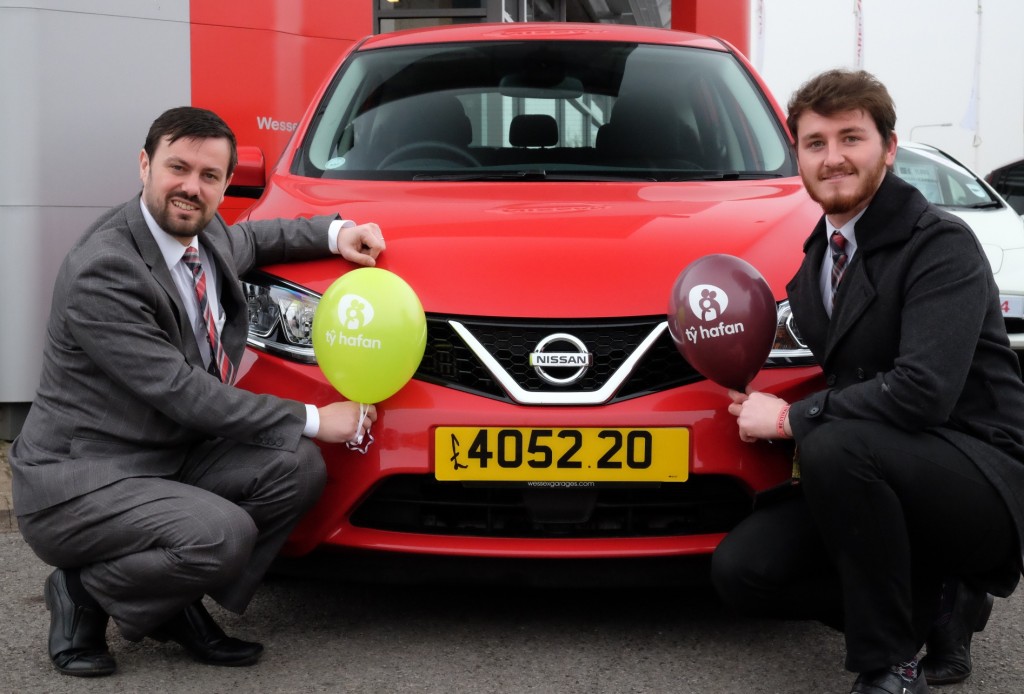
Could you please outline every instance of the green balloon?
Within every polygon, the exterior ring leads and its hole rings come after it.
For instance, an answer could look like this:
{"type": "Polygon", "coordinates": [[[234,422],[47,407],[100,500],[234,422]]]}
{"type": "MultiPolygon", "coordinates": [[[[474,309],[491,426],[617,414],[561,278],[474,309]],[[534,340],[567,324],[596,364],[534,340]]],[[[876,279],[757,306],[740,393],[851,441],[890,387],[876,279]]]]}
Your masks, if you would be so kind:
{"type": "Polygon", "coordinates": [[[426,319],[421,303],[412,288],[398,275],[380,268],[358,268],[340,277],[325,292],[315,311],[312,329],[313,347],[319,366],[327,379],[347,400],[369,404],[377,403],[396,393],[410,380],[422,360],[426,343],[426,319]]]}

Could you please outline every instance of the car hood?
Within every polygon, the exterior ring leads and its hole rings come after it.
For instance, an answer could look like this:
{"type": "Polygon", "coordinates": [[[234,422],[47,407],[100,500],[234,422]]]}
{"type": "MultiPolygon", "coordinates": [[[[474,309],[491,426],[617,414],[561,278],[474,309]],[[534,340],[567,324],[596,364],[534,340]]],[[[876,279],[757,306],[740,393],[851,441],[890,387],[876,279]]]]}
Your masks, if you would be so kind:
{"type": "MultiPolygon", "coordinates": [[[[762,273],[777,298],[785,297],[785,286],[802,259],[801,245],[820,216],[820,208],[808,198],[798,178],[749,181],[666,183],[482,183],[319,181],[289,177],[276,182],[253,209],[251,218],[288,217],[336,213],[359,222],[375,222],[381,227],[387,247],[377,265],[401,276],[416,292],[427,312],[493,316],[586,317],[654,315],[665,311],[675,279],[690,262],[707,254],[722,253],[743,257],[762,273]]],[[[338,259],[272,266],[267,271],[320,293],[353,265],[338,259]]]]}

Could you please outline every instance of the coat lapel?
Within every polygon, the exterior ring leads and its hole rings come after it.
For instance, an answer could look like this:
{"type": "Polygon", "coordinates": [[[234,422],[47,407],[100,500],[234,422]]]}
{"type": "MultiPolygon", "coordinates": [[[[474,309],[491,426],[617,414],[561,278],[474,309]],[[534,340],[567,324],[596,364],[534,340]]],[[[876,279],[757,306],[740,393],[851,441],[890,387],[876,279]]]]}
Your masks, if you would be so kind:
{"type": "Polygon", "coordinates": [[[876,297],[877,292],[866,270],[866,265],[859,249],[843,276],[827,333],[824,357],[826,361],[835,347],[857,322],[876,297]]]}
{"type": "Polygon", "coordinates": [[[829,318],[824,308],[820,286],[820,269],[826,247],[824,235],[824,220],[822,219],[804,243],[804,259],[797,273],[787,286],[787,292],[797,327],[818,362],[822,363],[824,359],[822,347],[826,342],[826,336],[829,329],[829,318]]]}
{"type": "Polygon", "coordinates": [[[853,326],[858,322],[877,298],[877,291],[871,275],[872,257],[875,252],[893,243],[902,244],[912,232],[915,221],[925,209],[926,203],[914,188],[891,173],[887,173],[864,214],[856,224],[857,250],[844,275],[830,321],[824,310],[819,283],[821,264],[827,245],[824,233],[824,217],[804,244],[805,259],[788,288],[796,322],[818,362],[824,366],[853,326]]]}

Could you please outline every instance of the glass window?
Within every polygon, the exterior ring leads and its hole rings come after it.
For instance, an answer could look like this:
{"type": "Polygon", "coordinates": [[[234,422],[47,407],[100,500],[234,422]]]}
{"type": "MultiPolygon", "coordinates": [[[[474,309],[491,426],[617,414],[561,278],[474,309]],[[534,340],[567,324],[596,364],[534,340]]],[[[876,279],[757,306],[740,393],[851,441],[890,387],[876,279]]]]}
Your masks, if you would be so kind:
{"type": "Polygon", "coordinates": [[[309,176],[397,180],[427,177],[486,178],[503,176],[539,179],[593,178],[675,180],[795,175],[790,149],[780,124],[750,76],[730,53],[683,47],[580,41],[509,41],[386,48],[357,53],[345,64],[325,100],[293,171],[309,176]]]}
{"type": "Polygon", "coordinates": [[[893,169],[896,174],[919,189],[928,201],[941,206],[958,207],[972,207],[997,203],[974,174],[954,160],[936,150],[926,149],[913,149],[901,146],[898,150],[893,169]]]}

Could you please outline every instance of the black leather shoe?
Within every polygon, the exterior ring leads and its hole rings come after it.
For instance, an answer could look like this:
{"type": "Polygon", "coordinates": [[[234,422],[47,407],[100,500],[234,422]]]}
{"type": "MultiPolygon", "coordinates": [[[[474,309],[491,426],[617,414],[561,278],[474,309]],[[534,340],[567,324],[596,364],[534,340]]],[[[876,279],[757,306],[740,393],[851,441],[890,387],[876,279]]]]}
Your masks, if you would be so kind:
{"type": "Polygon", "coordinates": [[[917,679],[909,682],[896,673],[888,669],[859,675],[854,684],[851,694],[930,694],[928,683],[924,674],[919,672],[917,679]]]}
{"type": "Polygon", "coordinates": [[[991,595],[973,588],[963,583],[959,583],[949,619],[944,623],[933,626],[929,632],[926,643],[927,655],[921,660],[921,668],[931,684],[949,684],[963,681],[971,674],[972,668],[970,649],[973,634],[984,629],[991,613],[994,601],[991,595]]]}
{"type": "Polygon", "coordinates": [[[56,669],[63,674],[84,677],[109,675],[115,671],[116,663],[109,651],[105,636],[109,616],[98,609],[79,605],[74,602],[67,588],[67,577],[61,569],[55,569],[46,580],[44,588],[44,599],[47,608],[51,613],[48,647],[50,658],[56,669]]]}
{"type": "Polygon", "coordinates": [[[201,601],[197,601],[166,623],[150,636],[159,641],[172,640],[186,649],[195,660],[208,664],[222,666],[245,666],[255,664],[263,652],[263,646],[258,643],[245,641],[227,636],[204,607],[201,601]]]}

